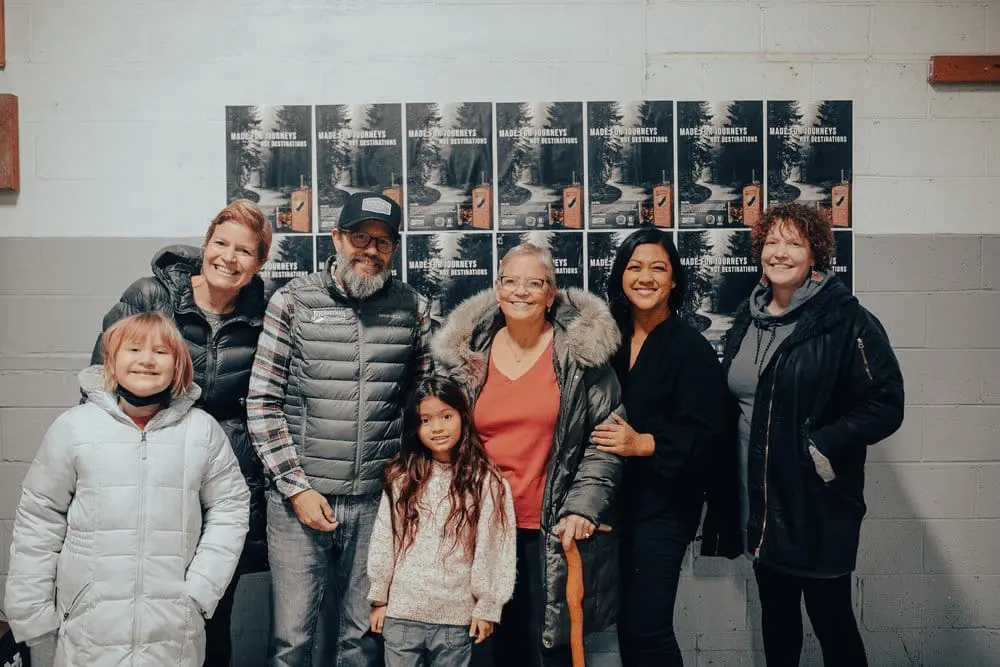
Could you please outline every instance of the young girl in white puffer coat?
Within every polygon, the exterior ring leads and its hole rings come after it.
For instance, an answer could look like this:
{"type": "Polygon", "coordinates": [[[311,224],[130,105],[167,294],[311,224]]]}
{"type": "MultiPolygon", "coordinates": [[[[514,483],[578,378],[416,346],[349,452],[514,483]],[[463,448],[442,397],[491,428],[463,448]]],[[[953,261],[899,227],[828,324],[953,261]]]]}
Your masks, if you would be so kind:
{"type": "Polygon", "coordinates": [[[205,411],[192,407],[200,391],[194,383],[191,358],[182,337],[171,321],[155,311],[125,318],[103,333],[104,366],[91,366],[79,374],[87,402],[65,412],[52,423],[27,474],[14,523],[5,606],[14,635],[31,646],[54,634],[56,638],[55,666],[150,665],[202,666],[205,649],[204,622],[210,617],[234,573],[248,527],[250,494],[222,428],[205,411]]]}

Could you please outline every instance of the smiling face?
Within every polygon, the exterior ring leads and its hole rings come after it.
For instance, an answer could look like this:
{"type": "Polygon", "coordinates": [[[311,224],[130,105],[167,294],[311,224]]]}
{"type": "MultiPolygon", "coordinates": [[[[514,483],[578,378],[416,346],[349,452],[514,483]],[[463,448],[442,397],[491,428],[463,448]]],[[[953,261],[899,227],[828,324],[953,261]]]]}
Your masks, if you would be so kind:
{"type": "Polygon", "coordinates": [[[237,293],[250,282],[262,265],[257,256],[258,241],[253,231],[238,222],[226,221],[216,226],[212,235],[204,246],[201,274],[212,288],[221,292],[237,293]]]}
{"type": "Polygon", "coordinates": [[[122,343],[115,358],[114,367],[114,376],[117,383],[135,395],[144,397],[156,394],[170,386],[174,378],[175,356],[167,345],[158,337],[149,336],[142,340],[127,340],[122,343]]]}
{"type": "Polygon", "coordinates": [[[510,257],[504,262],[501,275],[497,281],[496,294],[502,313],[507,320],[519,320],[530,321],[543,319],[546,311],[553,304],[556,292],[550,283],[545,268],[538,259],[526,254],[510,257]]]}
{"type": "Polygon", "coordinates": [[[764,274],[774,288],[796,289],[803,284],[811,272],[814,262],[812,251],[806,238],[800,234],[795,225],[784,220],[777,220],[771,227],[765,239],[761,253],[761,261],[764,274]]]}
{"type": "Polygon", "coordinates": [[[626,297],[631,304],[634,313],[645,313],[668,309],[668,299],[675,284],[669,255],[666,249],[659,243],[647,243],[636,247],[624,270],[622,277],[622,286],[626,297]]]}
{"type": "Polygon", "coordinates": [[[420,440],[429,451],[434,459],[441,462],[451,462],[454,448],[461,442],[462,434],[462,420],[458,411],[436,397],[429,397],[422,400],[419,406],[418,413],[419,422],[418,433],[420,440]]]}
{"type": "Polygon", "coordinates": [[[383,222],[376,220],[367,220],[351,227],[349,230],[333,230],[332,235],[339,263],[343,262],[361,278],[370,278],[386,271],[396,247],[396,239],[389,227],[383,222]]]}

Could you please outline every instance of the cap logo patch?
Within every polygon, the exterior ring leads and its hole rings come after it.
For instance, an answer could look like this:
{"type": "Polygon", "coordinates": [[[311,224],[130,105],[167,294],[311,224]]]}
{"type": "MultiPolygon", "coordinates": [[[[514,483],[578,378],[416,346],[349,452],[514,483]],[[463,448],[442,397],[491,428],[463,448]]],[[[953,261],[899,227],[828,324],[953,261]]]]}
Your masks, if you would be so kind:
{"type": "Polygon", "coordinates": [[[367,197],[362,200],[361,207],[362,210],[368,212],[375,213],[387,216],[391,215],[391,207],[389,203],[377,197],[367,197]]]}

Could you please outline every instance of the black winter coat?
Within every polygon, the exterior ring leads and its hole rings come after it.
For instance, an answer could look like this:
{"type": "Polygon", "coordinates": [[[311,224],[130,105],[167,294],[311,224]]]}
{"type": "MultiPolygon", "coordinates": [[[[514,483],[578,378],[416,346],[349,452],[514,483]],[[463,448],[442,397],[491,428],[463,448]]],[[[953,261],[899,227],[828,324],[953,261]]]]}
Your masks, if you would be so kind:
{"type": "Polygon", "coordinates": [[[639,433],[651,433],[655,441],[655,453],[649,457],[628,458],[619,496],[620,516],[623,521],[639,521],[655,516],[668,515],[688,524],[692,536],[701,518],[706,481],[712,472],[719,448],[728,434],[724,417],[728,391],[715,350],[700,333],[678,315],[673,315],[650,331],[633,366],[629,369],[631,329],[623,331],[623,342],[612,362],[623,390],[623,403],[631,426],[639,433]]]}
{"type": "MultiPolygon", "coordinates": [[[[749,510],[748,547],[762,564],[816,576],[842,575],[855,569],[861,523],[866,511],[863,492],[867,447],[885,439],[899,428],[903,420],[904,392],[900,368],[882,324],[866,310],[837,278],[805,304],[792,334],[778,346],[758,381],[751,424],[748,465],[749,510]],[[829,459],[836,476],[829,484],[821,481],[809,451],[810,443],[829,459]]],[[[751,324],[748,304],[743,305],[726,337],[723,365],[726,373],[751,324]]]]}
{"type": "MultiPolygon", "coordinates": [[[[568,570],[559,538],[551,532],[560,518],[574,513],[596,524],[608,524],[617,529],[613,515],[614,495],[624,467],[624,460],[616,455],[600,452],[588,438],[596,425],[610,420],[612,411],[621,414],[621,391],[609,361],[621,338],[604,301],[582,289],[559,290],[549,318],[554,328],[553,359],[560,392],[559,408],[543,497],[541,522],[542,566],[545,581],[542,642],[546,648],[569,644],[569,620],[565,589],[568,570]]],[[[505,324],[493,290],[487,290],[459,304],[435,336],[432,345],[437,371],[450,374],[465,386],[474,402],[486,381],[490,351],[496,332],[505,324]]],[[[583,565],[584,588],[583,615],[585,633],[601,631],[616,622],[618,611],[618,538],[616,530],[609,532],[598,531],[591,538],[577,542],[583,565]]]]}
{"type": "MultiPolygon", "coordinates": [[[[103,318],[103,331],[122,318],[141,312],[159,311],[174,321],[188,345],[193,362],[196,383],[203,391],[197,404],[221,424],[229,439],[251,493],[250,525],[238,571],[242,573],[267,570],[266,525],[266,508],[263,467],[255,452],[247,430],[245,403],[253,360],[266,306],[263,281],[257,276],[239,293],[234,312],[226,319],[213,340],[210,326],[194,300],[191,277],[201,272],[202,250],[191,246],[176,245],[163,248],[151,260],[153,276],[140,278],[127,288],[119,301],[103,318]]],[[[92,363],[103,363],[100,335],[92,355],[92,363]]]]}

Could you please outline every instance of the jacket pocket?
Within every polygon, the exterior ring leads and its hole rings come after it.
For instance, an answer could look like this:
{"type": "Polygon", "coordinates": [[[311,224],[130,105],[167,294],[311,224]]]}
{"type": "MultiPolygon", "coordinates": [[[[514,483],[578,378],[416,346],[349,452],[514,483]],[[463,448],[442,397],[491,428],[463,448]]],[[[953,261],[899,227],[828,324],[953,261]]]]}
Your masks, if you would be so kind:
{"type": "Polygon", "coordinates": [[[86,596],[93,584],[93,581],[86,581],[76,592],[60,614],[60,632],[65,628],[66,624],[75,618],[82,607],[86,596]]]}

